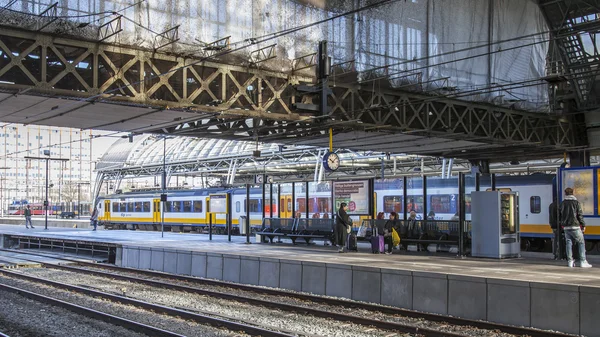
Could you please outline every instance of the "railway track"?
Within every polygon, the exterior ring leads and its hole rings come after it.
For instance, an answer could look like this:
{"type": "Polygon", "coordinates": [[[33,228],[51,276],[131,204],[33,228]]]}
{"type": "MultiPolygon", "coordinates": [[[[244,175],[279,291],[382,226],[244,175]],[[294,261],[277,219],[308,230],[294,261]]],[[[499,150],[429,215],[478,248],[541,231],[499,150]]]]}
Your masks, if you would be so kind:
{"type": "MultiPolygon", "coordinates": [[[[324,310],[305,305],[297,305],[289,304],[236,294],[225,290],[232,289],[241,290],[252,294],[294,298],[301,301],[317,303],[335,307],[359,309],[369,312],[400,316],[465,327],[470,327],[485,330],[523,336],[540,337],[544,336],[557,337],[565,337],[573,335],[556,332],[464,319],[420,312],[365,303],[273,289],[184,276],[152,271],[125,268],[102,264],[84,262],[65,258],[61,259],[84,266],[85,268],[61,265],[45,264],[44,267],[116,279],[157,287],[182,291],[276,309],[305,314],[317,317],[321,317],[373,327],[380,329],[420,335],[428,337],[449,337],[470,336],[465,334],[421,327],[378,319],[374,319],[341,313],[342,310],[324,310]],[[194,286],[202,286],[217,287],[222,290],[201,289],[194,286]],[[137,276],[126,275],[122,274],[132,274],[137,276]],[[173,279],[179,282],[174,284],[173,279]],[[143,274],[144,278],[138,276],[143,274]]],[[[26,252],[33,255],[49,256],[45,254],[26,252]]]]}
{"type": "MultiPolygon", "coordinates": [[[[21,288],[0,284],[0,290],[8,291],[35,301],[45,303],[56,307],[60,307],[76,313],[112,324],[117,325],[138,332],[153,336],[174,337],[182,337],[183,335],[161,329],[137,322],[101,312],[93,309],[63,301],[37,293],[25,290],[21,288]]],[[[7,336],[5,335],[0,333],[0,336],[7,336]]]]}
{"type": "MultiPolygon", "coordinates": [[[[271,337],[291,337],[292,335],[262,328],[225,319],[217,318],[180,309],[159,305],[126,297],[76,286],[43,278],[23,274],[10,270],[0,269],[0,273],[16,278],[82,294],[111,301],[138,307],[157,313],[196,322],[202,324],[225,328],[232,331],[241,331],[249,335],[271,337]]],[[[0,284],[0,289],[13,292],[33,300],[64,308],[74,312],[127,328],[139,332],[154,336],[163,336],[167,337],[184,335],[157,328],[130,320],[125,319],[81,306],[56,299],[16,287],[0,284]]]]}

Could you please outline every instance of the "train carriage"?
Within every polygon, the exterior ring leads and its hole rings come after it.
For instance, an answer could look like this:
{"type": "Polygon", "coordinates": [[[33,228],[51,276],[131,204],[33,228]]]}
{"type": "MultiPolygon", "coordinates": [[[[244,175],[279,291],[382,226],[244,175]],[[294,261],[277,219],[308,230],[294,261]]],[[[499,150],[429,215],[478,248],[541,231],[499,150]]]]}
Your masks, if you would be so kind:
{"type": "MultiPolygon", "coordinates": [[[[161,213],[160,192],[134,192],[102,197],[97,201],[100,207],[99,220],[113,228],[122,228],[152,230],[159,230],[163,213],[166,230],[206,232],[209,223],[210,201],[210,194],[226,194],[230,197],[232,228],[232,233],[239,233],[244,231],[239,227],[241,218],[246,216],[246,188],[225,189],[211,188],[195,190],[167,191],[168,200],[165,204],[165,212],[161,213]]],[[[383,211],[387,215],[392,211],[403,214],[404,209],[416,211],[418,218],[422,218],[425,205],[427,210],[435,220],[448,220],[455,219],[458,211],[458,192],[457,179],[428,179],[426,201],[423,195],[422,179],[412,179],[407,189],[407,198],[405,202],[401,179],[375,182],[375,208],[373,214],[383,211]]],[[[549,225],[548,207],[552,201],[552,183],[553,175],[536,174],[527,176],[497,176],[496,187],[501,190],[519,192],[520,223],[521,235],[528,248],[537,249],[547,245],[552,235],[549,225]]],[[[255,230],[261,227],[263,210],[266,216],[289,218],[293,216],[292,207],[302,217],[326,217],[332,214],[331,191],[325,188],[310,193],[307,201],[305,193],[298,193],[293,201],[291,193],[273,194],[273,200],[269,199],[270,192],[265,193],[265,202],[262,201],[262,189],[253,187],[250,191],[250,225],[255,230]]],[[[212,223],[217,233],[226,233],[224,214],[213,214],[212,223]]],[[[594,241],[600,233],[600,226],[593,222],[585,236],[594,241]]],[[[465,197],[466,220],[470,220],[470,194],[465,197]]]]}

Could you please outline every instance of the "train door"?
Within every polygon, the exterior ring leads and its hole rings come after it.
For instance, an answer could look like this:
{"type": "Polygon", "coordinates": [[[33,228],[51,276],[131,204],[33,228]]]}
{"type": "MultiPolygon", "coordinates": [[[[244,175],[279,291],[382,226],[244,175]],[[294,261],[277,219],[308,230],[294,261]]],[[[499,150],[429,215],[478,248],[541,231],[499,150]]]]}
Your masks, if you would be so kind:
{"type": "Polygon", "coordinates": [[[110,221],[111,217],[111,204],[110,200],[104,200],[104,213],[105,221],[110,221]]]}
{"type": "Polygon", "coordinates": [[[160,199],[153,199],[153,222],[156,223],[160,223],[161,221],[161,215],[160,211],[161,203],[160,199]]]}
{"type": "MultiPolygon", "coordinates": [[[[213,215],[209,212],[211,211],[210,206],[210,197],[206,197],[205,200],[206,204],[206,208],[205,215],[206,213],[205,223],[208,225],[210,221],[210,217],[213,215]]],[[[214,221],[213,224],[214,226],[214,221]]]]}
{"type": "Polygon", "coordinates": [[[292,210],[292,196],[290,195],[282,195],[280,198],[280,204],[279,202],[280,212],[280,217],[283,218],[291,218],[293,217],[292,210]]]}

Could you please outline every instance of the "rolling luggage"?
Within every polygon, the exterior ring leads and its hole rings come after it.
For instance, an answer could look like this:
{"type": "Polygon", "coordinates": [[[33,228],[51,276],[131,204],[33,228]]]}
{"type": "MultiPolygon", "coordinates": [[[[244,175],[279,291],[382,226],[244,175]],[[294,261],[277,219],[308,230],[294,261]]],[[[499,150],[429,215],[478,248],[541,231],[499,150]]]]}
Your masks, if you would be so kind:
{"type": "Polygon", "coordinates": [[[378,254],[384,253],[385,249],[384,238],[384,236],[380,235],[375,235],[371,237],[371,241],[372,253],[380,253],[378,254]]]}
{"type": "Polygon", "coordinates": [[[347,239],[347,247],[346,247],[348,251],[357,251],[357,236],[353,233],[349,233],[347,239]]]}

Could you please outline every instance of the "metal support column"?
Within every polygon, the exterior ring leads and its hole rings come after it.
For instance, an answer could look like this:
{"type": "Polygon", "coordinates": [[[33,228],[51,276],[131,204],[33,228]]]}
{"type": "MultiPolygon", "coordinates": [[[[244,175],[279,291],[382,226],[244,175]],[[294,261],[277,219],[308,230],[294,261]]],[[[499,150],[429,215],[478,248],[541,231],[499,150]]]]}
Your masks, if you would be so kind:
{"type": "Polygon", "coordinates": [[[423,197],[423,219],[426,220],[427,220],[428,209],[427,208],[427,177],[423,175],[422,179],[423,197]]]}
{"type": "Polygon", "coordinates": [[[292,206],[291,204],[292,210],[292,218],[296,218],[296,206],[295,185],[297,183],[293,182],[292,183],[292,206]]]}
{"type": "Polygon", "coordinates": [[[309,218],[309,183],[307,180],[305,183],[306,192],[305,211],[306,218],[309,218]]]}
{"type": "Polygon", "coordinates": [[[227,207],[226,220],[225,218],[227,229],[228,237],[228,241],[231,242],[232,219],[232,198],[233,194],[228,192],[227,197],[227,207]]]}
{"type": "Polygon", "coordinates": [[[279,182],[277,185],[278,189],[277,190],[277,202],[278,206],[277,211],[277,217],[280,218],[281,218],[281,208],[283,207],[281,203],[281,185],[279,182]]]}
{"type": "Polygon", "coordinates": [[[459,200],[458,198],[459,206],[459,222],[458,226],[459,236],[458,240],[459,242],[458,252],[458,256],[462,258],[465,254],[464,248],[465,216],[465,176],[463,172],[459,172],[459,200]]]}
{"type": "Polygon", "coordinates": [[[403,220],[407,221],[407,204],[408,206],[407,199],[407,178],[405,175],[403,178],[403,211],[404,217],[403,215],[403,220]]]}
{"type": "Polygon", "coordinates": [[[269,217],[272,218],[273,218],[273,211],[272,206],[273,208],[273,184],[272,182],[268,185],[270,185],[270,190],[269,199],[270,197],[269,204],[270,202],[269,207],[269,217]]]}
{"type": "MultiPolygon", "coordinates": [[[[250,244],[250,184],[246,184],[246,212],[246,220],[244,225],[246,226],[246,244],[250,244]]],[[[240,226],[242,225],[241,223],[240,226]]]]}
{"type": "Polygon", "coordinates": [[[495,174],[491,174],[491,190],[494,191],[496,190],[496,178],[495,174]]]}
{"type": "Polygon", "coordinates": [[[368,192],[370,196],[369,201],[369,211],[372,219],[376,219],[375,204],[375,194],[374,196],[375,191],[374,187],[375,183],[375,179],[371,178],[370,180],[369,178],[369,185],[368,192]]]}
{"type": "Polygon", "coordinates": [[[266,185],[263,178],[262,191],[262,198],[261,202],[262,208],[262,220],[263,222],[266,216],[266,212],[265,210],[266,204],[266,199],[265,201],[266,195],[266,185]]]}
{"type": "Polygon", "coordinates": [[[475,178],[475,191],[480,191],[480,174],[478,173],[476,173],[475,178]]]}

